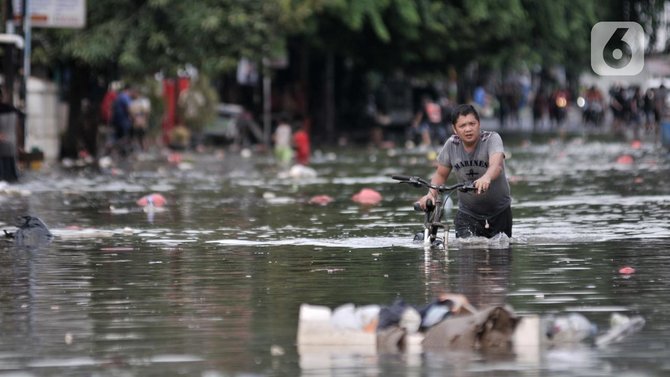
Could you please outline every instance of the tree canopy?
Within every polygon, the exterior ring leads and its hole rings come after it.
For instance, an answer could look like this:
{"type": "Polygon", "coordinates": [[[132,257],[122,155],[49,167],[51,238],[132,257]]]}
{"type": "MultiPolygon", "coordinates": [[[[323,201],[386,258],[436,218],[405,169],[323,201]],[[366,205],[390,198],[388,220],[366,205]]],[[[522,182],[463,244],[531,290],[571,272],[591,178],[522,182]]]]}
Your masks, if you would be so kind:
{"type": "MultiPolygon", "coordinates": [[[[98,0],[87,2],[86,26],[82,30],[34,29],[32,62],[36,73],[58,67],[66,67],[78,83],[70,86],[71,128],[76,126],[81,97],[87,95],[86,76],[90,82],[104,73],[107,80],[123,78],[141,80],[159,73],[172,78],[189,66],[195,67],[206,77],[216,78],[235,69],[241,57],[254,61],[286,55],[287,47],[304,49],[319,70],[321,63],[336,60],[358,78],[347,80],[352,102],[366,101],[359,88],[362,76],[373,73],[380,78],[399,71],[420,78],[443,78],[464,73],[472,66],[502,72],[520,67],[551,67],[562,64],[571,77],[590,67],[590,29],[601,20],[627,20],[640,22],[653,43],[665,2],[656,0],[598,2],[594,0],[575,2],[568,0],[285,0],[201,0],[192,2],[180,0],[98,0]]],[[[78,135],[77,130],[69,130],[69,135],[78,135]]],[[[331,84],[329,102],[334,91],[331,84]]],[[[327,77],[323,72],[317,81],[327,77]]]]}
{"type": "Polygon", "coordinates": [[[274,1],[205,0],[193,2],[175,0],[146,0],[138,1],[116,0],[98,0],[87,3],[87,26],[81,30],[36,30],[35,56],[43,58],[33,63],[47,65],[57,61],[73,61],[96,68],[116,66],[125,74],[144,75],[161,71],[171,74],[188,64],[213,72],[229,69],[235,65],[239,57],[259,58],[268,54],[268,48],[281,42],[284,33],[280,30],[281,3],[274,1]]]}
{"type": "MultiPolygon", "coordinates": [[[[463,67],[473,61],[490,66],[505,66],[523,61],[535,64],[567,64],[581,68],[587,67],[590,29],[599,19],[617,13],[611,7],[592,0],[577,3],[567,0],[540,1],[526,0],[457,0],[451,1],[421,0],[204,0],[193,2],[175,0],[99,0],[87,3],[87,27],[81,30],[36,30],[34,64],[48,65],[60,61],[74,61],[94,67],[117,67],[125,74],[142,75],[160,71],[173,73],[186,64],[191,64],[213,75],[233,68],[240,56],[258,60],[284,48],[286,38],[299,38],[313,48],[331,51],[366,69],[389,71],[398,69],[417,72],[428,71],[446,71],[446,66],[463,67]]],[[[654,25],[653,16],[647,24],[654,25]]]]}
{"type": "Polygon", "coordinates": [[[474,61],[486,66],[498,67],[524,62],[536,64],[568,64],[588,67],[590,28],[598,21],[598,13],[604,13],[594,0],[576,3],[566,0],[545,1],[519,0],[502,1],[498,0],[449,1],[421,0],[372,0],[360,1],[332,0],[312,14],[309,22],[314,26],[302,30],[314,46],[334,50],[369,68],[386,70],[403,69],[416,72],[436,70],[446,73],[446,66],[463,67],[474,61]],[[577,55],[584,58],[575,61],[577,55]]]}

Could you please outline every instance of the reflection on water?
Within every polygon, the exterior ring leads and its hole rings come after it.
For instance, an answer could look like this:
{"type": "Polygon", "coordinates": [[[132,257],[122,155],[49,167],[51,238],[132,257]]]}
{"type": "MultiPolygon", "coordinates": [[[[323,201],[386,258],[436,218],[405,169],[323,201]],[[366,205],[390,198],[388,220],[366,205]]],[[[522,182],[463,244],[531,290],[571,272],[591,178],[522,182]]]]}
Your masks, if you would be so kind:
{"type": "Polygon", "coordinates": [[[643,376],[664,374],[670,328],[663,313],[669,311],[670,239],[670,187],[665,183],[670,167],[667,156],[651,148],[630,151],[626,144],[577,141],[542,145],[510,142],[508,165],[516,226],[509,247],[499,248],[470,243],[466,247],[450,235],[449,251],[425,250],[411,239],[421,227],[421,215],[411,210],[411,202],[424,193],[390,180],[389,174],[414,174],[426,177],[433,171],[422,152],[356,150],[315,156],[316,178],[304,179],[281,178],[267,158],[189,156],[193,169],[181,169],[151,157],[135,163],[124,176],[113,176],[84,171],[30,173],[21,184],[4,188],[0,198],[0,219],[9,230],[18,215],[35,214],[51,226],[55,240],[41,250],[21,250],[6,242],[0,251],[0,374],[31,375],[293,375],[316,376],[349,375],[448,375],[548,376],[617,375],[622,371],[643,376]],[[295,344],[298,308],[302,302],[333,307],[346,303],[387,305],[398,297],[421,306],[443,291],[464,293],[476,307],[507,303],[522,315],[578,311],[604,329],[612,312],[640,314],[648,321],[643,331],[608,348],[555,349],[498,361],[477,354],[378,355],[343,351],[300,354],[295,344]],[[137,207],[134,201],[151,192],[160,192],[168,199],[165,211],[148,213],[137,207]],[[349,198],[365,186],[383,194],[382,204],[370,207],[355,205],[349,198]],[[310,205],[309,198],[323,193],[336,199],[327,206],[310,205]],[[632,166],[618,166],[616,156],[630,152],[636,159],[632,166]],[[626,265],[637,269],[631,276],[618,273],[626,265]]]}

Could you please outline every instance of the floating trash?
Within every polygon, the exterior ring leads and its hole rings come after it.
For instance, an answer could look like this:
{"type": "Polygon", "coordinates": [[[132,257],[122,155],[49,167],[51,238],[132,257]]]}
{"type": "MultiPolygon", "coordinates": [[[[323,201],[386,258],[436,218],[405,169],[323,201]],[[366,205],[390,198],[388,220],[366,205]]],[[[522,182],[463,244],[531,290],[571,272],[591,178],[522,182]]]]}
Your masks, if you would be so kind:
{"type": "Polygon", "coordinates": [[[145,196],[141,198],[136,201],[137,205],[144,207],[152,206],[153,207],[163,207],[167,202],[163,195],[159,193],[154,193],[145,196]]]}
{"type": "Polygon", "coordinates": [[[8,238],[13,238],[16,245],[26,247],[35,247],[48,244],[52,241],[53,235],[49,230],[45,223],[39,218],[32,216],[24,216],[20,219],[24,221],[19,225],[17,230],[12,233],[5,231],[5,236],[8,238]]]}
{"type": "Polygon", "coordinates": [[[374,205],[379,203],[382,199],[382,195],[378,192],[372,189],[365,188],[360,191],[352,196],[352,200],[357,203],[361,204],[370,205],[374,205]]]}
{"type": "Polygon", "coordinates": [[[311,198],[308,202],[310,204],[322,205],[323,206],[327,205],[333,201],[335,199],[327,195],[316,195],[311,198]]]}
{"type": "Polygon", "coordinates": [[[619,271],[620,274],[629,275],[635,273],[636,271],[633,267],[627,266],[620,268],[619,271]]]}

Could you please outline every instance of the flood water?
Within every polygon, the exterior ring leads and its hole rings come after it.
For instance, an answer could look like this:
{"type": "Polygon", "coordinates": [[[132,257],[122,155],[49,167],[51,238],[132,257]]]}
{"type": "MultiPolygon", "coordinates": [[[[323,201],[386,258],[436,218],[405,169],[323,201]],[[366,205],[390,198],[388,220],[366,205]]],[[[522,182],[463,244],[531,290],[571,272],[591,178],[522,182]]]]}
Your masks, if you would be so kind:
{"type": "Polygon", "coordinates": [[[42,218],[56,236],[50,244],[37,249],[19,249],[6,241],[0,251],[0,376],[447,376],[658,376],[670,374],[670,230],[670,157],[647,142],[639,150],[624,142],[575,140],[532,142],[504,137],[508,153],[507,168],[513,195],[514,233],[509,249],[460,246],[450,233],[450,251],[426,250],[411,241],[422,219],[410,206],[425,191],[393,182],[391,174],[430,176],[433,169],[423,151],[340,148],[316,153],[313,164],[317,177],[297,179],[281,177],[267,155],[244,158],[234,153],[184,154],[182,165],[168,164],[166,156],[149,156],[126,165],[123,175],[82,169],[51,168],[25,174],[21,183],[5,187],[0,195],[0,221],[10,230],[16,217],[29,214],[42,218]],[[540,349],[537,355],[492,359],[479,354],[384,355],[299,349],[296,343],[299,307],[303,303],[336,307],[345,303],[390,305],[398,296],[413,304],[423,305],[443,291],[464,293],[476,307],[507,303],[520,315],[578,312],[605,330],[612,312],[645,317],[645,328],[620,342],[600,349],[587,344],[566,348],[540,349]],[[162,193],[168,201],[163,212],[145,213],[134,202],[152,191],[162,193]],[[359,206],[350,197],[365,186],[379,191],[385,198],[376,206],[359,206]],[[325,206],[307,204],[310,196],[328,194],[336,200],[325,206]],[[628,153],[634,157],[633,165],[617,163],[618,156],[628,153]],[[636,269],[630,276],[618,272],[625,265],[636,269]]]}

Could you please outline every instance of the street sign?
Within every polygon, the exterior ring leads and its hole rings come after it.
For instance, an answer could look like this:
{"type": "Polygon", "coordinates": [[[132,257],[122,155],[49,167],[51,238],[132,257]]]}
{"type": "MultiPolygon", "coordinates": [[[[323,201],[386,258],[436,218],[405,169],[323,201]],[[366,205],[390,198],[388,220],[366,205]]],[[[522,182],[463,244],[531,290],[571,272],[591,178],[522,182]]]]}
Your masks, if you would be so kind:
{"type": "MultiPolygon", "coordinates": [[[[31,24],[31,27],[66,28],[83,28],[86,23],[86,0],[30,0],[28,4],[31,24]]],[[[23,0],[12,0],[15,20],[23,20],[23,0]]]]}

